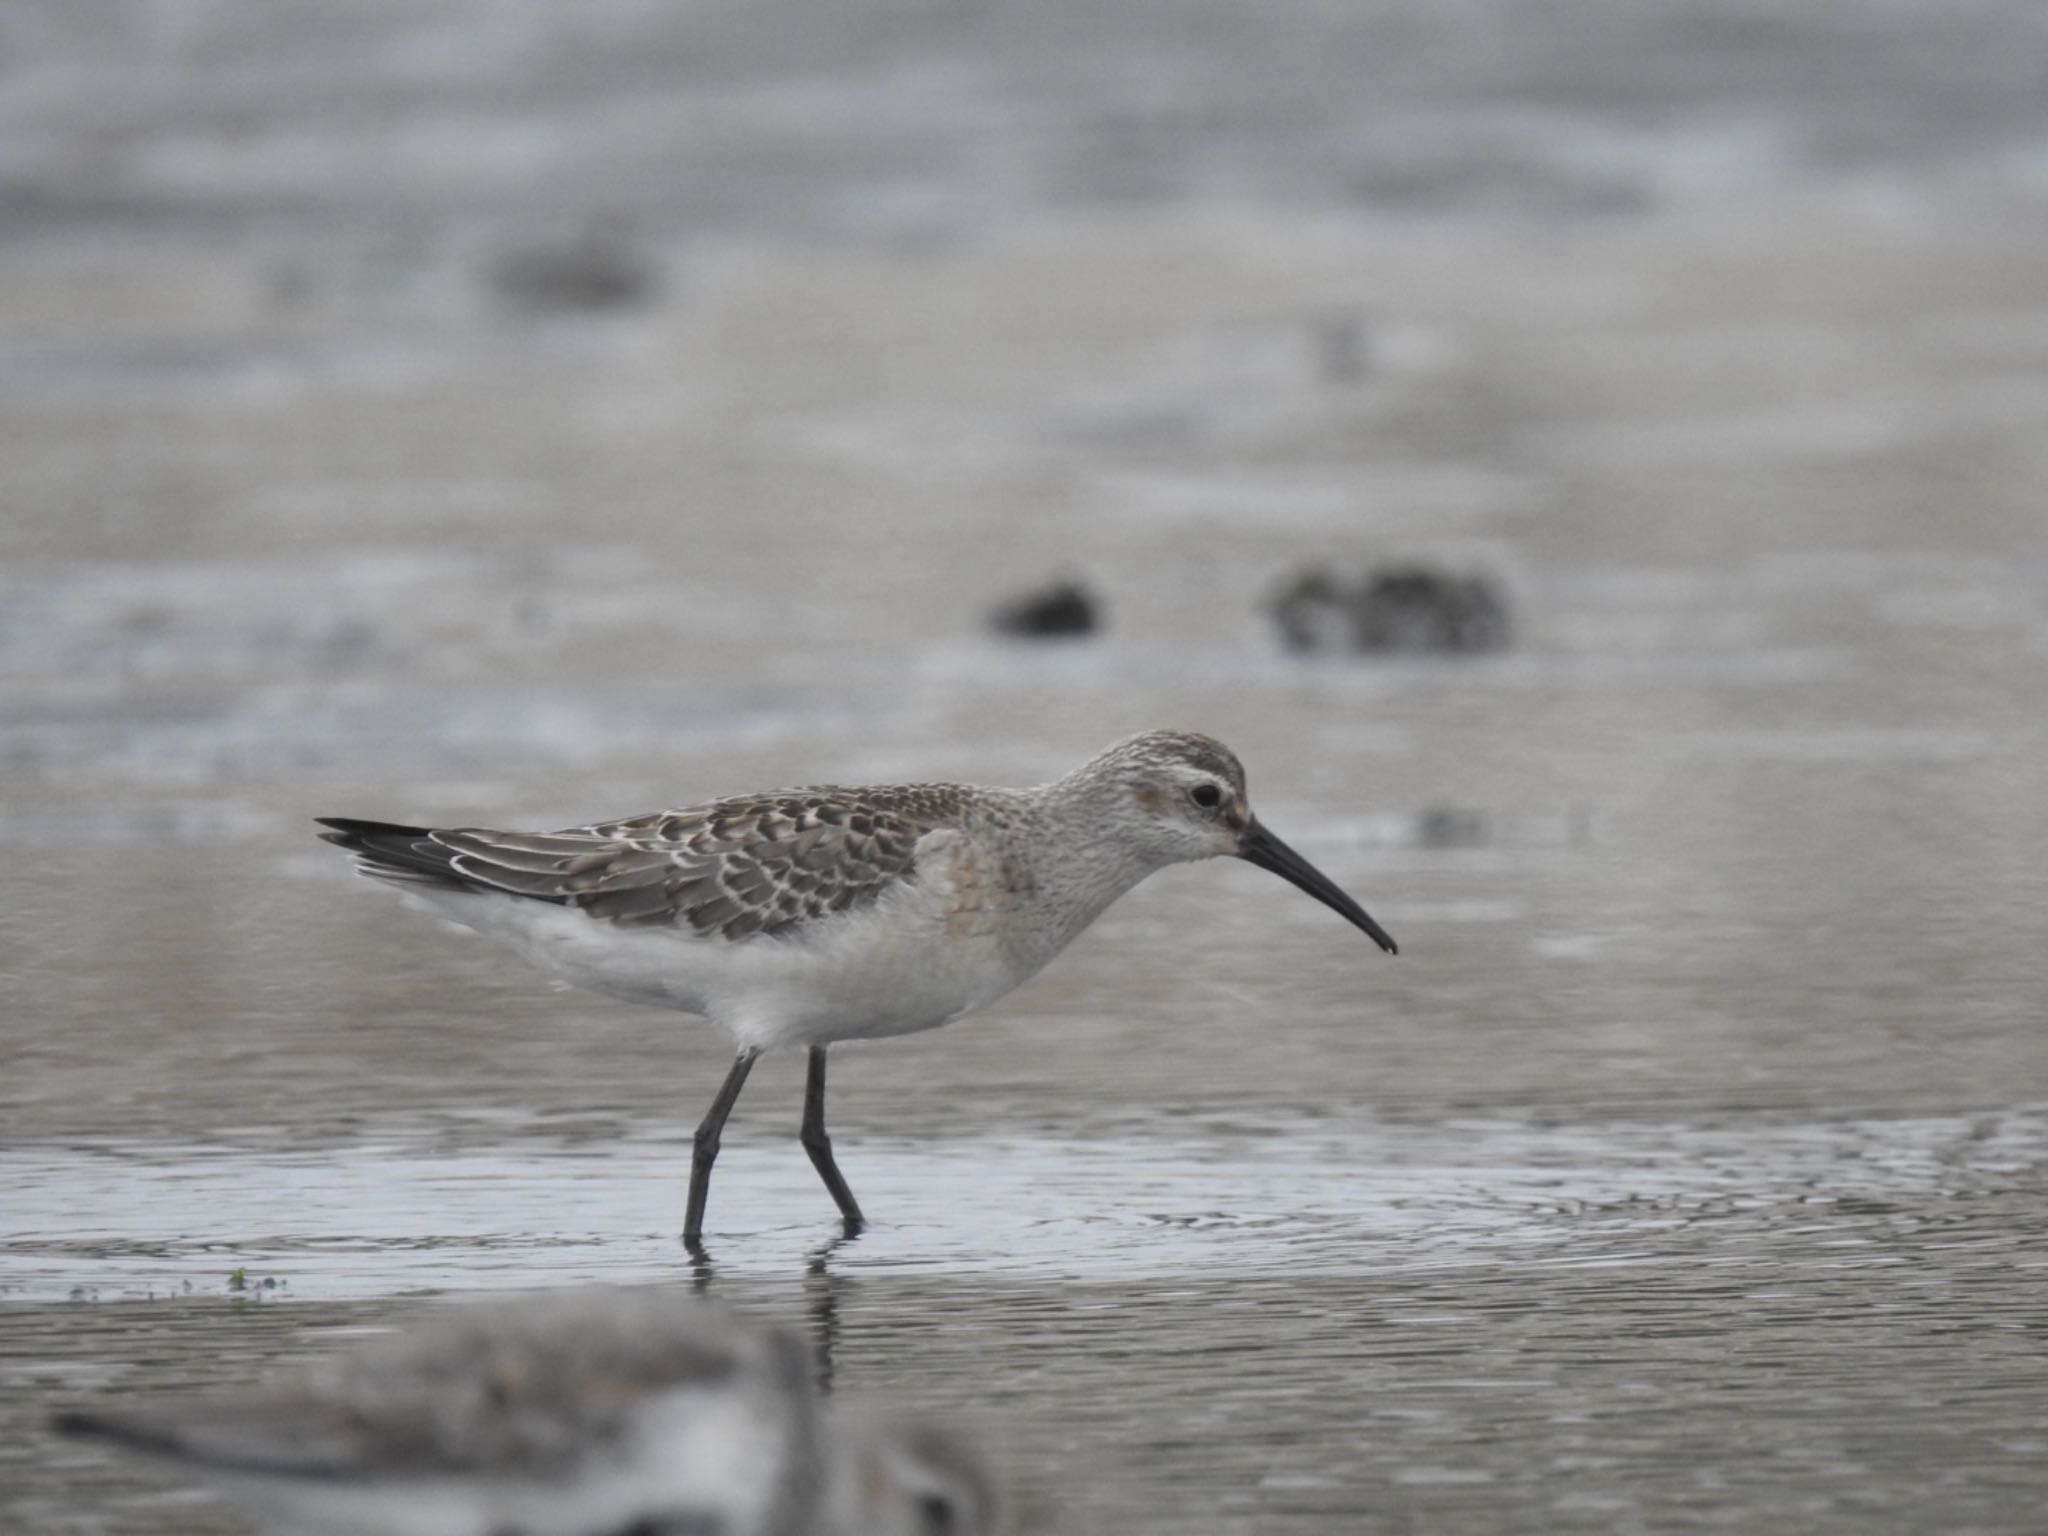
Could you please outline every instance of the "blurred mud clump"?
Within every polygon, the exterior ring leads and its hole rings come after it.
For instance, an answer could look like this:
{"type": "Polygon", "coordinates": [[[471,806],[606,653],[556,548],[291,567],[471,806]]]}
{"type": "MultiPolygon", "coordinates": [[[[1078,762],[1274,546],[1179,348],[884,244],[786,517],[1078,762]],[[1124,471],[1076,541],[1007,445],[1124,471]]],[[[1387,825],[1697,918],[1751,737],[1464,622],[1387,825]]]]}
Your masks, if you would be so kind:
{"type": "Polygon", "coordinates": [[[1297,652],[1349,652],[1361,654],[1470,654],[1502,650],[1510,641],[1507,607],[1496,585],[1485,576],[1453,574],[1421,565],[1381,566],[1349,581],[1325,563],[1303,567],[1279,587],[1266,605],[1287,649],[1297,652]]]}
{"type": "Polygon", "coordinates": [[[1081,638],[1096,633],[1102,625],[1101,604],[1078,580],[1066,578],[1004,602],[991,612],[989,622],[997,632],[1016,637],[1039,639],[1081,638]]]}

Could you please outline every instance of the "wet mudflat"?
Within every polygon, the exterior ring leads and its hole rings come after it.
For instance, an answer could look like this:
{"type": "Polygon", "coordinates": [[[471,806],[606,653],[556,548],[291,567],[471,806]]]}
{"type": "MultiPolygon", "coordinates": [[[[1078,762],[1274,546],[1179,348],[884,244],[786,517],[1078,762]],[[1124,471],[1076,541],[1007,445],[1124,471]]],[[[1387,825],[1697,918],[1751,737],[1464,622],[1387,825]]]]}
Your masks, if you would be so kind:
{"type": "MultiPolygon", "coordinates": [[[[804,176],[746,136],[760,173],[643,231],[662,281],[631,306],[507,316],[478,255],[516,191],[450,175],[448,229],[386,208],[368,167],[445,129],[427,114],[366,140],[345,58],[316,123],[265,160],[207,113],[214,76],[114,74],[97,109],[73,57],[38,98],[94,130],[22,141],[21,164],[72,169],[93,196],[7,225],[0,290],[0,685],[0,1527],[207,1536],[244,1527],[169,1476],[45,1438],[42,1413],[99,1391],[228,1387],[442,1297],[604,1279],[689,1284],[811,1329],[833,1382],[972,1420],[1042,1521],[1073,1532],[2034,1531],[2048,1485],[2048,343],[2031,89],[2006,96],[2008,47],[1957,24],[1926,57],[1973,59],[1978,120],[1895,81],[1900,111],[1982,131],[1932,168],[1885,137],[1864,69],[1744,109],[1811,128],[1846,180],[1740,158],[1740,121],[1703,110],[1666,142],[1623,109],[1625,155],[1541,114],[1503,139],[1455,74],[1384,67],[1471,130],[1454,165],[1375,137],[1376,175],[1458,215],[1444,224],[1319,207],[1313,118],[1188,119],[1190,44],[1103,133],[1126,158],[1081,154],[1051,116],[951,140],[920,181],[786,238],[804,176]],[[1144,885],[1024,991],[954,1030],[836,1055],[832,1128],[874,1229],[843,1243],[795,1139],[801,1072],[764,1063],[726,1136],[702,1267],[677,1244],[689,1134],[726,1066],[697,1023],[550,989],[493,949],[409,914],[310,837],[314,814],[543,826],[821,777],[1038,781],[1129,730],[1210,729],[1241,750],[1261,814],[1397,934],[1393,960],[1271,876],[1238,865],[1175,869],[1144,885]],[[1420,560],[1493,575],[1513,607],[1508,650],[1442,662],[1287,655],[1260,604],[1303,561],[1420,560]],[[1099,637],[1034,648],[983,631],[991,606],[1071,569],[1105,604],[1099,637]],[[297,155],[325,169],[326,211],[284,193],[297,155]],[[1083,163],[1151,189],[1142,207],[1104,201],[1083,163]],[[203,193],[233,227],[164,215],[203,193]],[[122,241],[84,239],[126,196],[122,241]]],[[[528,103],[560,136],[492,140],[562,198],[593,156],[638,197],[659,183],[558,80],[528,103]]],[[[847,89],[858,134],[986,104],[937,66],[847,89]]],[[[1512,30],[1500,58],[1568,101],[1588,85],[1512,30]]],[[[771,139],[782,58],[718,113],[771,139]]],[[[438,89],[547,69],[508,51],[438,89]]],[[[1763,53],[1854,41],[1790,23],[1763,53]]],[[[299,79],[254,73],[245,111],[299,79]]]]}

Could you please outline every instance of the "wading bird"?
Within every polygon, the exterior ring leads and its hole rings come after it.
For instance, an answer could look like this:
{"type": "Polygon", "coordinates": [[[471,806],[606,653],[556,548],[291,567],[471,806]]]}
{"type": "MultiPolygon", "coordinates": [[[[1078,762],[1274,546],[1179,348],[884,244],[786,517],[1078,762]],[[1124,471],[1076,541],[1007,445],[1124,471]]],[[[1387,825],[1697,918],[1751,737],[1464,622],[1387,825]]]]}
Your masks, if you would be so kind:
{"type": "Polygon", "coordinates": [[[439,1308],[414,1327],[358,1346],[294,1379],[226,1395],[60,1413],[58,1431],[120,1444],[195,1470],[276,1530],[352,1536],[981,1536],[995,1526],[995,1494],[977,1457],[961,1438],[926,1424],[822,1405],[811,1383],[809,1351],[797,1335],[755,1325],[676,1289],[597,1287],[439,1308]]]}
{"type": "Polygon", "coordinates": [[[437,914],[507,944],[554,978],[615,997],[704,1015],[730,1033],[739,1053],[695,1136],[684,1240],[697,1244],[722,1129],[758,1056],[771,1049],[809,1049],[801,1141],[852,1233],[864,1218],[834,1159],[824,1120],[827,1048],[834,1042],[912,1033],[942,1026],[994,1001],[1040,970],[1120,896],[1161,867],[1235,855],[1290,880],[1395,953],[1394,940],[1355,902],[1251,814],[1240,760],[1214,738],[1157,730],[1120,742],[1056,781],[1028,789],[941,784],[797,787],[546,833],[422,827],[323,817],[324,837],[355,854],[362,872],[395,884],[437,914]]]}

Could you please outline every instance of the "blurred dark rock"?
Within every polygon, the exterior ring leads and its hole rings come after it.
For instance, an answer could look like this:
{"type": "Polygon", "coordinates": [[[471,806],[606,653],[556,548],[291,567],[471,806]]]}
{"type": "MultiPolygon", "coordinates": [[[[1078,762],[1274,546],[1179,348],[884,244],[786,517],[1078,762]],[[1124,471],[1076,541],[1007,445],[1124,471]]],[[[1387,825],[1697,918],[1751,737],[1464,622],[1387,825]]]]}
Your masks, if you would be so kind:
{"type": "Polygon", "coordinates": [[[621,226],[610,220],[591,220],[574,239],[558,243],[539,243],[502,251],[491,264],[489,278],[494,293],[507,305],[531,312],[598,311],[631,307],[648,301],[655,287],[654,267],[621,226]]]}
{"type": "Polygon", "coordinates": [[[1350,583],[1324,563],[1305,567],[1277,590],[1267,606],[1288,649],[1301,652],[1345,650],[1366,654],[1469,654],[1503,649],[1509,641],[1507,606],[1493,583],[1483,576],[1452,574],[1421,565],[1379,567],[1350,583]]]}
{"type": "Polygon", "coordinates": [[[1018,596],[995,609],[990,616],[990,623],[999,633],[1026,638],[1072,638],[1093,634],[1100,625],[1099,604],[1077,580],[1063,579],[1045,588],[1018,596]]]}
{"type": "Polygon", "coordinates": [[[1316,375],[1324,384],[1341,387],[1359,384],[1371,373],[1373,360],[1373,338],[1367,314],[1358,307],[1339,307],[1313,316],[1309,323],[1316,375]]]}
{"type": "Polygon", "coordinates": [[[1438,805],[1424,809],[1417,818],[1414,834],[1416,843],[1422,847],[1440,849],[1478,847],[1486,841],[1485,819],[1478,812],[1447,805],[1438,805]]]}
{"type": "Polygon", "coordinates": [[[1357,647],[1364,651],[1468,653],[1504,649],[1509,635],[1505,605],[1491,583],[1482,577],[1450,575],[1424,567],[1385,568],[1372,575],[1353,605],[1357,647]]]}
{"type": "Polygon", "coordinates": [[[1327,565],[1318,565],[1304,568],[1275,593],[1267,605],[1288,650],[1302,652],[1350,649],[1354,628],[1350,610],[1352,594],[1327,565]]]}

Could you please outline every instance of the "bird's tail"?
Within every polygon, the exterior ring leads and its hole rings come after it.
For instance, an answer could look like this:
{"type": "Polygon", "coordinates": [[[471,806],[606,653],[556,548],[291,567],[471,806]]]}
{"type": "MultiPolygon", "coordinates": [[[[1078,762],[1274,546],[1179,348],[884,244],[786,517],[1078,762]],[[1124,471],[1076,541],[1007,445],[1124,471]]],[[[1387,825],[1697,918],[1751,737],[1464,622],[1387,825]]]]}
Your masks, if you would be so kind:
{"type": "Polygon", "coordinates": [[[321,833],[321,838],[354,854],[361,873],[397,883],[469,889],[470,885],[453,870],[453,851],[433,840],[430,829],[374,821],[343,818],[315,818],[319,824],[332,830],[321,833]]]}

